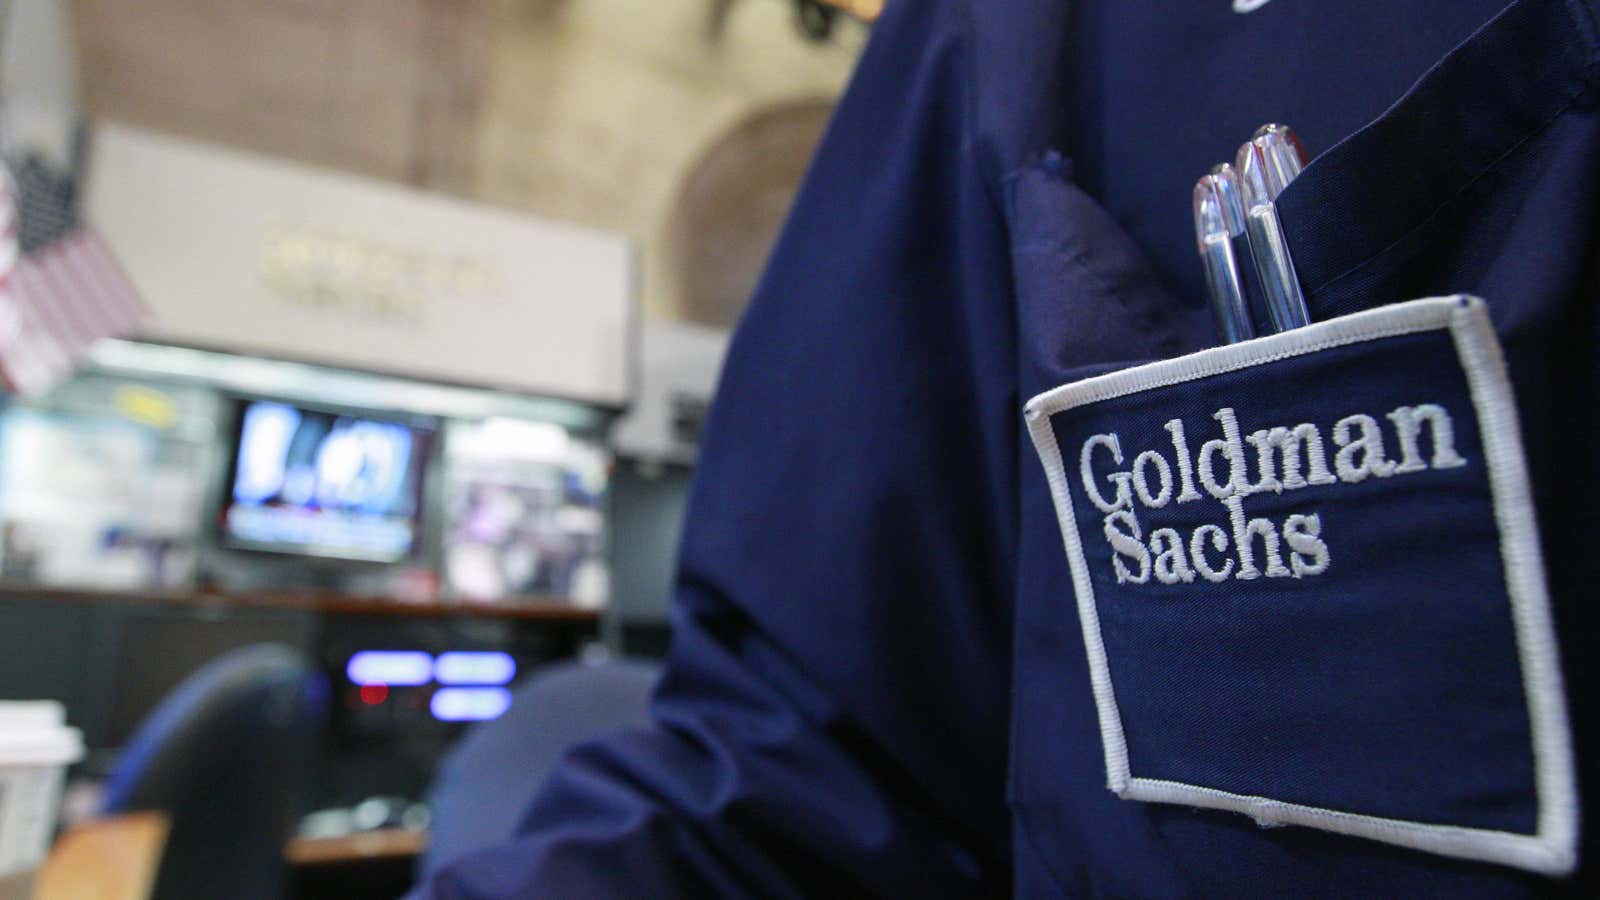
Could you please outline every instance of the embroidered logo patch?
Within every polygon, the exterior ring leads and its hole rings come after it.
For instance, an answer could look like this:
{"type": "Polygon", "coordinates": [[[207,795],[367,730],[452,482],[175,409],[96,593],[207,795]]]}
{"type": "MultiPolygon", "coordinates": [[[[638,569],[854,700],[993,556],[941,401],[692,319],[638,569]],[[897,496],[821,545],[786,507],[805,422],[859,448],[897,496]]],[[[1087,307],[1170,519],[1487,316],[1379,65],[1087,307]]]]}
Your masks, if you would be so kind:
{"type": "Polygon", "coordinates": [[[1471,297],[1411,301],[1065,385],[1028,402],[1026,419],[1049,480],[1072,580],[1062,600],[1075,599],[1091,667],[1110,788],[1123,798],[1241,811],[1264,825],[1304,825],[1447,855],[1560,874],[1576,865],[1577,809],[1568,727],[1532,503],[1510,384],[1485,306],[1471,297]]]}

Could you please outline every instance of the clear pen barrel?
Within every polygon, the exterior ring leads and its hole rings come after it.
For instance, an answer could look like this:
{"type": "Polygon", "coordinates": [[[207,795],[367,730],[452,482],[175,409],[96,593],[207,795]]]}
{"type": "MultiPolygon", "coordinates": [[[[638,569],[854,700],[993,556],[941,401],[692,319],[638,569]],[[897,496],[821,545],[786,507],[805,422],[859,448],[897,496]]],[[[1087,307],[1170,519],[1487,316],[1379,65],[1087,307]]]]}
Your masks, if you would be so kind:
{"type": "Polygon", "coordinates": [[[1197,245],[1204,269],[1212,313],[1219,337],[1225,343],[1233,343],[1253,337],[1254,333],[1233,241],[1243,232],[1244,224],[1237,183],[1230,166],[1223,163],[1195,182],[1193,206],[1197,245]]]}
{"type": "Polygon", "coordinates": [[[1253,337],[1253,330],[1245,303],[1221,302],[1215,298],[1243,297],[1243,288],[1231,238],[1226,233],[1207,237],[1199,249],[1209,293],[1213,299],[1210,305],[1217,332],[1223,343],[1235,343],[1253,337]]]}
{"type": "Polygon", "coordinates": [[[1278,195],[1304,166],[1304,150],[1290,130],[1283,126],[1269,125],[1262,128],[1253,139],[1239,148],[1235,165],[1241,192],[1247,234],[1268,317],[1275,330],[1280,332],[1310,324],[1310,316],[1274,204],[1278,195]]]}
{"type": "Polygon", "coordinates": [[[1266,203],[1247,209],[1245,219],[1251,252],[1264,296],[1266,309],[1275,331],[1282,332],[1310,324],[1310,317],[1275,209],[1272,204],[1266,203]]]}

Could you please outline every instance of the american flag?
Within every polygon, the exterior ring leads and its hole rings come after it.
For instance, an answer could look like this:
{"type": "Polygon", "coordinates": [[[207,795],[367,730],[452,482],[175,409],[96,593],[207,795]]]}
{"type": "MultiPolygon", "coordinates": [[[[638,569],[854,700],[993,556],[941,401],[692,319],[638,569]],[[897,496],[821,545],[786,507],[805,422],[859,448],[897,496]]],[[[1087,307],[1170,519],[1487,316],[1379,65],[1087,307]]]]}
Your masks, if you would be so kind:
{"type": "Polygon", "coordinates": [[[148,322],[150,312],[100,236],[75,219],[72,177],[55,174],[40,158],[31,157],[8,169],[0,164],[0,380],[14,395],[31,396],[43,393],[69,376],[97,340],[134,334],[148,322]]]}

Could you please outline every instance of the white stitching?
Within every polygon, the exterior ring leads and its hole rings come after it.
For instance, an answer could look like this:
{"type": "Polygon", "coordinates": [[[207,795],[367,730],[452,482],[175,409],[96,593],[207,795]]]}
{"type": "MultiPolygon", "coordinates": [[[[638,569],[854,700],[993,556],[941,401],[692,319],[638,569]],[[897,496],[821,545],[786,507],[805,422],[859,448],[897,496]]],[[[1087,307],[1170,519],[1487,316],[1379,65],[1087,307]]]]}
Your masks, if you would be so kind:
{"type": "Polygon", "coordinates": [[[1428,469],[1457,468],[1468,464],[1455,449],[1453,423],[1447,411],[1437,404],[1425,403],[1420,405],[1399,407],[1385,415],[1394,423],[1402,451],[1402,462],[1393,470],[1396,474],[1418,472],[1428,469]],[[1418,447],[1423,422],[1433,423],[1431,464],[1423,464],[1418,447]]]}
{"type": "Polygon", "coordinates": [[[1495,514],[1501,537],[1501,547],[1533,735],[1536,791],[1539,800],[1538,835],[1549,843],[1553,853],[1550,871],[1559,874],[1576,866],[1579,817],[1565,697],[1530,486],[1521,441],[1520,426],[1503,357],[1481,300],[1455,310],[1450,328],[1479,417],[1495,514]]]}
{"type": "Polygon", "coordinates": [[[1406,302],[1355,313],[1335,320],[1238,343],[1206,349],[1188,355],[1115,372],[1064,385],[1036,396],[1025,405],[1025,414],[1031,419],[1068,408],[1303,355],[1354,343],[1447,327],[1452,308],[1462,301],[1456,296],[1406,302]]]}
{"type": "MultiPolygon", "coordinates": [[[[1567,715],[1531,496],[1510,383],[1484,304],[1475,298],[1446,296],[1390,305],[1303,328],[1075,382],[1038,395],[1024,406],[1029,429],[1049,482],[1071,574],[1090,670],[1110,790],[1129,799],[1209,807],[1246,813],[1262,823],[1304,825],[1460,858],[1478,859],[1555,875],[1570,873],[1577,861],[1578,810],[1567,715]],[[1132,777],[1126,743],[1066,475],[1049,416],[1069,408],[1354,343],[1443,328],[1450,330],[1479,418],[1525,692],[1530,713],[1538,810],[1535,835],[1407,821],[1294,804],[1189,784],[1132,777]]],[[[1207,580],[1220,581],[1228,574],[1211,569],[1199,547],[1190,546],[1198,570],[1207,580]]],[[[1205,525],[1191,536],[1191,545],[1202,544],[1204,531],[1205,525]]]]}
{"type": "Polygon", "coordinates": [[[1139,500],[1148,508],[1163,508],[1170,502],[1173,492],[1173,483],[1170,466],[1159,452],[1152,450],[1144,450],[1136,456],[1131,468],[1134,490],[1139,500]],[[1151,494],[1145,472],[1146,463],[1154,463],[1159,476],[1160,489],[1156,494],[1151,494]]]}
{"type": "Polygon", "coordinates": [[[1382,479],[1394,475],[1395,464],[1386,459],[1381,429],[1374,417],[1364,414],[1355,414],[1343,418],[1336,422],[1332,430],[1332,442],[1339,448],[1336,452],[1334,470],[1338,475],[1339,479],[1347,483],[1359,483],[1371,475],[1382,479]],[[1360,427],[1361,436],[1353,441],[1350,437],[1349,430],[1352,425],[1360,427]],[[1356,452],[1360,450],[1361,462],[1359,466],[1352,462],[1356,452]]]}

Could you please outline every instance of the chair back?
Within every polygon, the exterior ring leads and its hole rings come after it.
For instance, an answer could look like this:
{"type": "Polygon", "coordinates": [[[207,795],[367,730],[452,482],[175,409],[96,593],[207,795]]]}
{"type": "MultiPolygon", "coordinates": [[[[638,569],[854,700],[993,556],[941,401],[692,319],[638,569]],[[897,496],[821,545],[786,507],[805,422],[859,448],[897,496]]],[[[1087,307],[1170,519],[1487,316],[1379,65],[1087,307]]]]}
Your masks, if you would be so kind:
{"type": "Polygon", "coordinates": [[[429,797],[432,812],[430,844],[418,867],[423,878],[462,854],[509,841],[549,771],[570,747],[616,730],[648,722],[648,700],[661,671],[658,664],[638,661],[612,661],[600,663],[567,663],[551,665],[535,673],[516,689],[511,706],[499,718],[477,725],[462,738],[439,767],[429,797]]]}
{"type": "Polygon", "coordinates": [[[170,900],[194,898],[272,898],[284,895],[283,852],[326,713],[326,687],[298,653],[280,645],[262,644],[233,650],[207,663],[180,683],[143,721],[116,764],[106,789],[104,808],[108,815],[149,810],[164,812],[172,825],[152,896],[170,900]]]}

